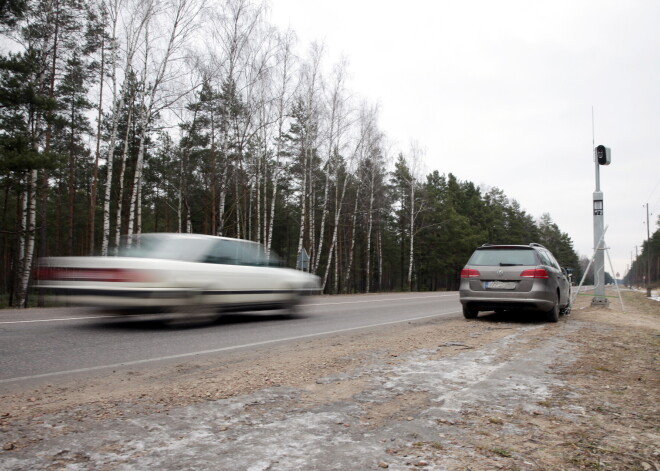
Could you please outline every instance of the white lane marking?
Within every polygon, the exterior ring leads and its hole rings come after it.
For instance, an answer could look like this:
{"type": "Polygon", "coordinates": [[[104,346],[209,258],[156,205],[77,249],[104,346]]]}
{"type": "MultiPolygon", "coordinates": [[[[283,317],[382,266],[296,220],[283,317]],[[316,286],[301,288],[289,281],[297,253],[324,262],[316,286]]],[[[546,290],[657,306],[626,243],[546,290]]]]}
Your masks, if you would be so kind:
{"type": "Polygon", "coordinates": [[[449,297],[457,296],[458,292],[454,294],[437,295],[423,296],[417,296],[398,298],[368,299],[370,300],[352,301],[333,302],[325,303],[317,303],[313,304],[309,303],[306,303],[302,306],[319,306],[330,305],[353,304],[379,302],[395,301],[404,300],[413,300],[434,298],[449,297]]]}
{"type": "MultiPolygon", "coordinates": [[[[356,301],[347,301],[327,303],[305,303],[304,306],[319,306],[332,305],[353,304],[377,302],[395,301],[404,300],[413,300],[435,298],[450,297],[458,295],[456,294],[448,294],[444,295],[436,295],[412,297],[375,299],[356,301]]],[[[15,324],[36,323],[49,322],[68,321],[94,319],[107,318],[121,318],[126,316],[118,315],[114,315],[110,316],[99,316],[77,317],[66,318],[46,319],[12,321],[0,321],[0,325],[9,324],[15,324]]]]}
{"type": "Polygon", "coordinates": [[[445,316],[462,312],[460,311],[451,311],[447,312],[425,316],[362,326],[296,336],[276,339],[208,350],[172,355],[105,365],[54,372],[4,379],[0,379],[0,384],[50,377],[61,375],[71,374],[95,371],[111,368],[117,368],[143,364],[160,361],[185,358],[193,356],[209,354],[240,349],[267,345],[280,342],[287,342],[328,335],[343,333],[362,329],[385,326],[395,324],[445,316]]]}
{"type": "Polygon", "coordinates": [[[119,318],[125,316],[112,315],[114,316],[98,316],[76,317],[67,318],[45,319],[32,320],[10,321],[0,321],[0,324],[14,324],[29,323],[52,322],[62,321],[81,320],[91,319],[110,318],[119,318]]]}

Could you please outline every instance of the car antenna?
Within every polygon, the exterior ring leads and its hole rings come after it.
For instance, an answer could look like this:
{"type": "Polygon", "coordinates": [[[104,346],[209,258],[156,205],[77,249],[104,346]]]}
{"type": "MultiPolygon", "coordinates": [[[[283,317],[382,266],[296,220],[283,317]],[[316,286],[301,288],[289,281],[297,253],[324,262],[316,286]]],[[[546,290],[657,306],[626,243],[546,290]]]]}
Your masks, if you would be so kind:
{"type": "MultiPolygon", "coordinates": [[[[592,104],[592,144],[593,162],[596,163],[597,159],[595,143],[595,126],[594,111],[594,107],[592,104]]],[[[596,165],[596,184],[595,189],[598,193],[600,190],[600,183],[598,169],[598,165],[596,165]]]]}

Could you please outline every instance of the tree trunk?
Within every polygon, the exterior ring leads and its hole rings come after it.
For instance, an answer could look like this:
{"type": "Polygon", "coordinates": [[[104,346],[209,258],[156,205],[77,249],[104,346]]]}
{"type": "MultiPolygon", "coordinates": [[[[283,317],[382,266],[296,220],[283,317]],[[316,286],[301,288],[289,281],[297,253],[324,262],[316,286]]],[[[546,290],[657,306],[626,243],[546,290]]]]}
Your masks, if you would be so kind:
{"type": "Polygon", "coordinates": [[[368,213],[368,219],[366,241],[367,244],[366,249],[366,277],[365,292],[368,293],[370,292],[371,279],[371,238],[373,223],[373,211],[374,195],[373,168],[372,171],[372,175],[370,183],[370,193],[368,213]]]}
{"type": "MultiPolygon", "coordinates": [[[[316,273],[318,269],[320,262],[323,247],[325,226],[328,213],[328,199],[330,183],[330,177],[331,165],[330,156],[329,155],[326,164],[324,194],[323,205],[321,209],[322,214],[319,235],[319,240],[314,259],[314,266],[312,272],[316,273]]],[[[332,255],[329,251],[329,261],[332,257],[332,255]]],[[[326,270],[326,280],[328,271],[326,270]]]]}
{"type": "Polygon", "coordinates": [[[25,251],[22,262],[22,267],[18,295],[18,305],[20,308],[27,307],[27,297],[35,245],[36,202],[36,189],[38,178],[37,170],[30,171],[30,178],[28,186],[25,191],[25,196],[27,200],[24,204],[26,211],[25,218],[26,222],[25,233],[25,251]]]}
{"type": "Polygon", "coordinates": [[[303,180],[301,186],[301,201],[300,226],[299,240],[298,244],[297,257],[300,257],[303,248],[305,231],[306,229],[305,220],[306,222],[307,194],[307,171],[306,167],[307,163],[306,152],[303,148],[303,180]]]}
{"type": "Polygon", "coordinates": [[[255,191],[255,196],[256,206],[255,210],[256,216],[255,230],[254,228],[255,236],[253,240],[261,242],[262,227],[261,218],[261,197],[262,195],[260,182],[261,172],[261,163],[262,159],[257,155],[257,169],[254,181],[255,191]]]}
{"type": "Polygon", "coordinates": [[[228,164],[225,158],[225,162],[223,164],[222,172],[220,180],[219,198],[218,207],[218,226],[217,235],[220,236],[224,235],[224,228],[225,210],[227,189],[228,171],[228,164]]]}
{"type": "Polygon", "coordinates": [[[18,239],[18,246],[16,262],[17,269],[15,273],[16,293],[16,307],[21,308],[24,300],[22,292],[20,288],[21,284],[22,275],[24,271],[25,260],[25,256],[27,241],[28,211],[29,192],[28,189],[28,177],[27,175],[23,178],[25,187],[22,191],[20,197],[20,207],[16,209],[19,210],[18,219],[19,217],[19,227],[20,235],[18,239]]]}
{"type": "MultiPolygon", "coordinates": [[[[117,90],[117,69],[116,44],[113,44],[112,67],[113,99],[113,110],[110,143],[107,156],[107,167],[106,184],[103,207],[103,230],[101,256],[107,256],[110,237],[110,207],[112,191],[114,156],[116,147],[119,117],[125,103],[125,95],[117,90]]],[[[121,213],[123,194],[123,185],[126,161],[128,150],[128,137],[132,122],[132,117],[134,96],[131,96],[124,149],[122,155],[119,182],[119,196],[117,200],[117,209],[115,235],[115,254],[118,249],[121,227],[121,213]]],[[[125,78],[133,71],[133,58],[136,51],[138,39],[145,25],[145,17],[149,15],[147,13],[132,18],[139,26],[134,30],[135,23],[130,25],[130,32],[127,39],[125,78]]],[[[116,41],[116,29],[119,15],[120,1],[115,1],[112,5],[111,11],[112,15],[112,38],[116,41]]]]}
{"type": "Polygon", "coordinates": [[[103,103],[104,80],[105,74],[105,35],[103,35],[101,45],[100,83],[99,102],[98,106],[99,110],[97,118],[97,133],[95,159],[92,180],[92,192],[90,200],[90,221],[89,254],[93,256],[95,248],[95,226],[96,206],[98,179],[98,174],[100,155],[100,148],[102,133],[103,103]]]}
{"type": "Polygon", "coordinates": [[[383,292],[383,261],[382,238],[382,233],[379,227],[377,234],[377,240],[378,262],[378,286],[379,292],[383,292]]]}
{"type": "MultiPolygon", "coordinates": [[[[141,188],[143,164],[145,148],[146,130],[147,123],[145,118],[146,113],[142,112],[139,125],[141,130],[140,141],[134,176],[129,208],[129,215],[127,232],[130,237],[133,233],[139,234],[141,231],[141,188]]],[[[130,239],[126,242],[130,243],[130,239]]]]}
{"type": "Polygon", "coordinates": [[[74,129],[75,109],[74,104],[76,99],[71,99],[71,127],[69,153],[69,168],[68,191],[69,214],[68,221],[68,255],[75,255],[73,244],[74,242],[75,204],[75,159],[74,144],[75,138],[74,129]]]}
{"type": "Polygon", "coordinates": [[[288,90],[289,68],[292,39],[291,35],[287,35],[283,40],[282,56],[279,62],[282,66],[281,87],[278,98],[277,117],[278,130],[275,153],[275,164],[273,173],[272,192],[272,196],[270,210],[270,216],[268,226],[268,238],[266,246],[267,253],[270,256],[272,245],[273,232],[275,217],[275,211],[278,185],[281,168],[282,141],[284,134],[284,122],[287,110],[287,102],[284,100],[288,90]]]}
{"type": "Polygon", "coordinates": [[[350,289],[351,275],[352,268],[354,256],[354,250],[356,238],[356,222],[358,209],[358,205],[360,194],[360,190],[361,186],[358,184],[352,217],[351,231],[352,229],[350,248],[348,253],[349,258],[346,271],[345,280],[346,285],[344,291],[348,290],[350,289]]]}
{"type": "MultiPolygon", "coordinates": [[[[110,236],[110,207],[112,188],[114,161],[114,155],[116,147],[116,139],[118,123],[118,117],[119,109],[123,108],[124,102],[123,97],[118,103],[113,99],[113,103],[117,104],[113,112],[112,123],[112,127],[110,143],[108,150],[106,168],[106,184],[103,201],[103,230],[101,252],[101,256],[107,256],[110,236]]],[[[125,159],[126,147],[124,147],[123,159],[125,159]]],[[[121,178],[123,180],[123,165],[122,163],[121,178]]],[[[131,112],[129,109],[129,124],[131,117],[131,112]]],[[[120,207],[121,195],[121,191],[118,203],[120,207]]]]}
{"type": "Polygon", "coordinates": [[[410,195],[410,223],[409,227],[410,237],[410,242],[409,259],[407,281],[407,287],[408,291],[412,291],[412,279],[414,256],[414,239],[415,233],[414,229],[415,219],[415,183],[414,178],[411,182],[410,195]]]}
{"type": "MultiPolygon", "coordinates": [[[[322,288],[325,289],[332,262],[333,252],[336,248],[338,232],[342,206],[346,191],[348,180],[348,175],[346,175],[342,186],[341,195],[337,195],[338,190],[336,187],[334,227],[329,251],[327,264],[324,276],[322,288]]],[[[335,262],[336,264],[339,262],[338,257],[335,262]]]]}
{"type": "Polygon", "coordinates": [[[119,251],[120,244],[121,226],[122,218],[124,183],[126,164],[129,147],[130,130],[132,122],[133,106],[130,106],[125,137],[124,142],[124,146],[120,163],[120,172],[118,180],[118,196],[116,212],[116,221],[114,246],[115,254],[119,251]]]}
{"type": "MultiPolygon", "coordinates": [[[[211,167],[210,185],[211,187],[211,206],[210,210],[211,220],[210,226],[212,235],[218,235],[218,225],[216,221],[217,213],[216,207],[217,201],[218,178],[217,173],[217,161],[215,135],[215,122],[213,114],[211,112],[210,123],[211,127],[210,131],[211,141],[210,151],[211,167]]],[[[193,118],[193,127],[195,122],[193,118]]]]}
{"type": "Polygon", "coordinates": [[[186,174],[184,170],[186,166],[184,162],[185,162],[186,158],[186,152],[185,149],[182,153],[182,157],[179,163],[179,169],[182,180],[177,189],[177,221],[176,232],[179,233],[182,231],[182,227],[183,193],[183,189],[185,185],[185,176],[186,174]]]}
{"type": "Polygon", "coordinates": [[[309,271],[312,272],[312,262],[315,256],[316,240],[316,227],[315,210],[316,206],[315,189],[315,180],[313,174],[313,160],[311,155],[309,155],[308,170],[309,174],[307,180],[309,188],[308,191],[308,202],[307,206],[308,218],[308,229],[310,254],[309,271]]]}

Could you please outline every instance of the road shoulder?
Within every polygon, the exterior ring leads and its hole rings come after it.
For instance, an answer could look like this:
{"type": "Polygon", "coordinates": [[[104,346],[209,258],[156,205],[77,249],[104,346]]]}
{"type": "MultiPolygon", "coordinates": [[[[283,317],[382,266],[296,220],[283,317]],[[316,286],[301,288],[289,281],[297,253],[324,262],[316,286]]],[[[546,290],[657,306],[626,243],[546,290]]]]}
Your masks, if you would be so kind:
{"type": "Polygon", "coordinates": [[[591,308],[586,298],[580,299],[572,314],[551,325],[523,316],[485,316],[469,322],[462,319],[424,321],[261,349],[254,353],[240,353],[179,363],[155,371],[137,368],[94,377],[91,381],[59,383],[1,395],[2,469],[27,469],[74,466],[80,469],[155,467],[161,469],[202,468],[211,463],[224,469],[354,469],[445,469],[470,470],[511,469],[532,470],[555,469],[656,469],[660,460],[658,426],[660,305],[636,293],[625,293],[626,312],[614,300],[608,308],[591,308]]]}

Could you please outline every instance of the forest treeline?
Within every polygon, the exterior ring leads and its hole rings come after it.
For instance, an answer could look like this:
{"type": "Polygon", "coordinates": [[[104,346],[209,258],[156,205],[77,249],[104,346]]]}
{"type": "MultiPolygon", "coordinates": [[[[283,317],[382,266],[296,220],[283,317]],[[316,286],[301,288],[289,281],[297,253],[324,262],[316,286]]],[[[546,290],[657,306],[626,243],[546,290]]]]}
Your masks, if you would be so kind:
{"type": "MultiPolygon", "coordinates": [[[[631,263],[628,271],[625,275],[623,281],[626,285],[636,287],[660,287],[660,229],[657,229],[653,232],[649,232],[647,240],[643,241],[640,250],[636,247],[635,257],[631,254],[631,263]]],[[[660,215],[656,220],[656,227],[660,227],[660,215]]]]}
{"type": "Polygon", "coordinates": [[[580,276],[580,262],[570,239],[546,214],[536,219],[497,187],[484,188],[438,170],[422,174],[423,152],[417,143],[396,152],[379,126],[378,107],[349,90],[347,61],[326,65],[322,44],[298,45],[293,31],[282,31],[269,23],[266,4],[250,0],[7,0],[0,5],[0,28],[4,44],[0,58],[0,173],[2,214],[0,232],[0,295],[4,305],[25,306],[30,292],[31,273],[38,257],[57,255],[114,255],[124,235],[145,232],[194,232],[257,240],[294,267],[302,250],[310,257],[306,269],[320,276],[326,293],[457,289],[460,271],[474,248],[484,243],[542,243],[580,276]]]}

